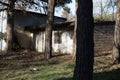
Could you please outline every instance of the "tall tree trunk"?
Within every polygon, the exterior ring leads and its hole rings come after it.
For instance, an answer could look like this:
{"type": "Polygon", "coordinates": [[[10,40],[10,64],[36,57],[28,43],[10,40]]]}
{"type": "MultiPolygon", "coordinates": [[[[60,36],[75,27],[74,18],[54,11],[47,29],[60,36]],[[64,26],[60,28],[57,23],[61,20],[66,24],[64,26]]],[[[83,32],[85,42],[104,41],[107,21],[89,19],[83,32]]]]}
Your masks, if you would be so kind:
{"type": "Polygon", "coordinates": [[[7,14],[7,48],[6,46],[7,50],[8,51],[12,51],[13,50],[13,46],[14,38],[13,40],[14,30],[14,9],[15,3],[14,5],[15,1],[16,0],[9,0],[9,4],[7,14]]]}
{"type": "Polygon", "coordinates": [[[113,51],[112,55],[113,59],[113,63],[119,63],[120,61],[120,0],[118,0],[117,11],[116,17],[116,21],[114,33],[114,40],[113,51]]]}
{"type": "Polygon", "coordinates": [[[100,0],[100,4],[101,12],[101,20],[103,20],[103,7],[102,0],[100,0]]]}
{"type": "MultiPolygon", "coordinates": [[[[77,22],[77,16],[76,14],[75,23],[74,31],[73,44],[73,57],[75,60],[76,56],[76,34],[77,22]]],[[[75,6],[77,12],[78,4],[78,0],[75,0],[75,6]]]]}
{"type": "Polygon", "coordinates": [[[76,61],[74,73],[73,78],[73,80],[93,80],[93,71],[94,55],[94,46],[93,35],[94,29],[93,14],[92,15],[93,11],[93,5],[92,0],[78,0],[77,18],[77,22],[76,37],[77,44],[76,47],[76,61]]]}
{"type": "Polygon", "coordinates": [[[115,7],[113,5],[112,9],[113,7],[112,18],[113,22],[115,18],[114,15],[115,15],[114,12],[115,8],[114,10],[115,7]]]}
{"type": "Polygon", "coordinates": [[[47,13],[48,17],[47,24],[49,26],[46,26],[45,35],[45,58],[47,61],[50,57],[51,59],[52,53],[52,28],[54,21],[54,13],[55,1],[53,0],[49,0],[48,3],[48,15],[47,13]]]}

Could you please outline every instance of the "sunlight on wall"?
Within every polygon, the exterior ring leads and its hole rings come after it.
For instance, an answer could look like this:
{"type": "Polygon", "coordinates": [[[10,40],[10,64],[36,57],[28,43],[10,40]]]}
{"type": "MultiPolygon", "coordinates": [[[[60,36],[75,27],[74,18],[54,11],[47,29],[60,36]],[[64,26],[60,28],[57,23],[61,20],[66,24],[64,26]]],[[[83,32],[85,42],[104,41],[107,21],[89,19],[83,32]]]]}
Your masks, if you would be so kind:
{"type": "Polygon", "coordinates": [[[0,40],[0,50],[4,50],[2,51],[6,50],[6,44],[5,40],[0,40]]]}
{"type": "MultiPolygon", "coordinates": [[[[52,46],[53,52],[66,53],[72,53],[73,48],[72,50],[73,44],[73,39],[71,39],[70,34],[69,32],[63,32],[61,35],[60,40],[61,38],[61,43],[55,43],[54,38],[55,38],[54,34],[54,30],[53,32],[52,42],[52,46]]],[[[45,36],[44,32],[41,32],[37,34],[36,37],[36,44],[35,42],[36,46],[36,50],[39,52],[44,52],[45,48],[45,36]]]]}
{"type": "Polygon", "coordinates": [[[0,11],[0,25],[1,23],[0,28],[0,32],[4,32],[2,33],[6,32],[6,28],[7,24],[6,25],[7,21],[7,15],[6,11],[2,11],[1,13],[0,11]]]}

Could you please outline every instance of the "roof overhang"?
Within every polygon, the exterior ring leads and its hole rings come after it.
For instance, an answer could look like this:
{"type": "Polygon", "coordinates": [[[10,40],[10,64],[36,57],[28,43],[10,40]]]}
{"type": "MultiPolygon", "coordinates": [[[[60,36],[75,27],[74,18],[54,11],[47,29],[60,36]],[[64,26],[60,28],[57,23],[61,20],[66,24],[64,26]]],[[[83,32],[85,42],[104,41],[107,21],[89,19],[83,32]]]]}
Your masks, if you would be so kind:
{"type": "MultiPolygon", "coordinates": [[[[69,22],[65,22],[57,23],[53,24],[52,30],[74,30],[75,22],[76,21],[73,21],[69,22]]],[[[43,25],[35,26],[31,27],[27,26],[23,29],[26,31],[31,31],[29,32],[40,31],[44,31],[47,25],[48,24],[41,24],[43,25]]],[[[103,22],[94,22],[95,27],[96,26],[107,25],[115,25],[115,21],[105,21],[103,22]]]]}

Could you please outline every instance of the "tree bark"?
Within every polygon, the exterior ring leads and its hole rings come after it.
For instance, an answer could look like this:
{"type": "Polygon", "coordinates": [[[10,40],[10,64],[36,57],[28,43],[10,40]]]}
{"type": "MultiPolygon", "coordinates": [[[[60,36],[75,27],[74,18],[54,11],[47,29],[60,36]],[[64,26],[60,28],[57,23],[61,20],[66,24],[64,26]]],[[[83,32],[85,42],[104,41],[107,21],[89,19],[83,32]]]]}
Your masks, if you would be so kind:
{"type": "Polygon", "coordinates": [[[101,22],[103,19],[103,3],[102,2],[104,1],[100,0],[100,4],[101,12],[101,22]]]}
{"type": "Polygon", "coordinates": [[[120,0],[118,0],[117,11],[116,17],[116,21],[114,33],[114,40],[113,51],[112,55],[113,59],[113,64],[116,63],[120,63],[120,0]]]}
{"type": "MultiPolygon", "coordinates": [[[[73,59],[77,58],[76,57],[76,34],[77,22],[77,17],[76,15],[75,22],[74,32],[73,43],[73,59]]],[[[78,0],[75,0],[75,6],[77,12],[78,4],[78,0]]]]}
{"type": "Polygon", "coordinates": [[[46,60],[50,59],[52,56],[52,28],[54,21],[54,13],[55,1],[53,0],[49,0],[48,3],[48,15],[47,13],[48,17],[47,24],[49,26],[46,26],[45,35],[45,55],[44,56],[46,60]]]}
{"type": "Polygon", "coordinates": [[[112,9],[113,8],[112,16],[112,20],[113,22],[115,18],[114,14],[115,16],[114,12],[115,8],[113,5],[112,9]]]}
{"type": "Polygon", "coordinates": [[[7,48],[6,46],[7,51],[12,51],[13,49],[13,45],[14,39],[13,35],[14,37],[14,9],[15,3],[14,5],[15,1],[16,0],[9,0],[9,4],[7,14],[7,48]]]}
{"type": "Polygon", "coordinates": [[[77,41],[76,50],[76,62],[74,71],[73,80],[93,80],[93,71],[94,55],[94,42],[93,35],[94,29],[93,14],[92,15],[93,11],[93,5],[92,0],[78,0],[77,18],[77,22],[76,37],[76,43],[77,41]]]}

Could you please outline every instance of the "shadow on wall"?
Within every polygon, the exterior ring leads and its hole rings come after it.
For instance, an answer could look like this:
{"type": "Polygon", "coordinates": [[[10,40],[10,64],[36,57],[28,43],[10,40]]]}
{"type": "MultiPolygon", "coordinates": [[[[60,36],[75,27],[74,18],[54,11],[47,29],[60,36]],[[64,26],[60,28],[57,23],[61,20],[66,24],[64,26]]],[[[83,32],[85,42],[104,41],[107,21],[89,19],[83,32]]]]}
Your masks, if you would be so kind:
{"type": "Polygon", "coordinates": [[[54,34],[54,39],[52,40],[54,40],[53,44],[54,42],[53,46],[53,50],[54,52],[67,53],[71,53],[73,49],[72,50],[73,44],[73,38],[70,36],[74,35],[70,33],[73,33],[69,31],[70,32],[66,31],[64,31],[59,35],[61,36],[55,35],[54,34]],[[56,38],[59,37],[59,38],[56,42],[56,38]]]}
{"type": "Polygon", "coordinates": [[[15,31],[16,34],[15,35],[18,42],[21,48],[30,50],[31,48],[32,50],[33,45],[32,47],[33,39],[32,41],[33,37],[32,34],[29,32],[25,32],[18,30],[15,31]]]}

